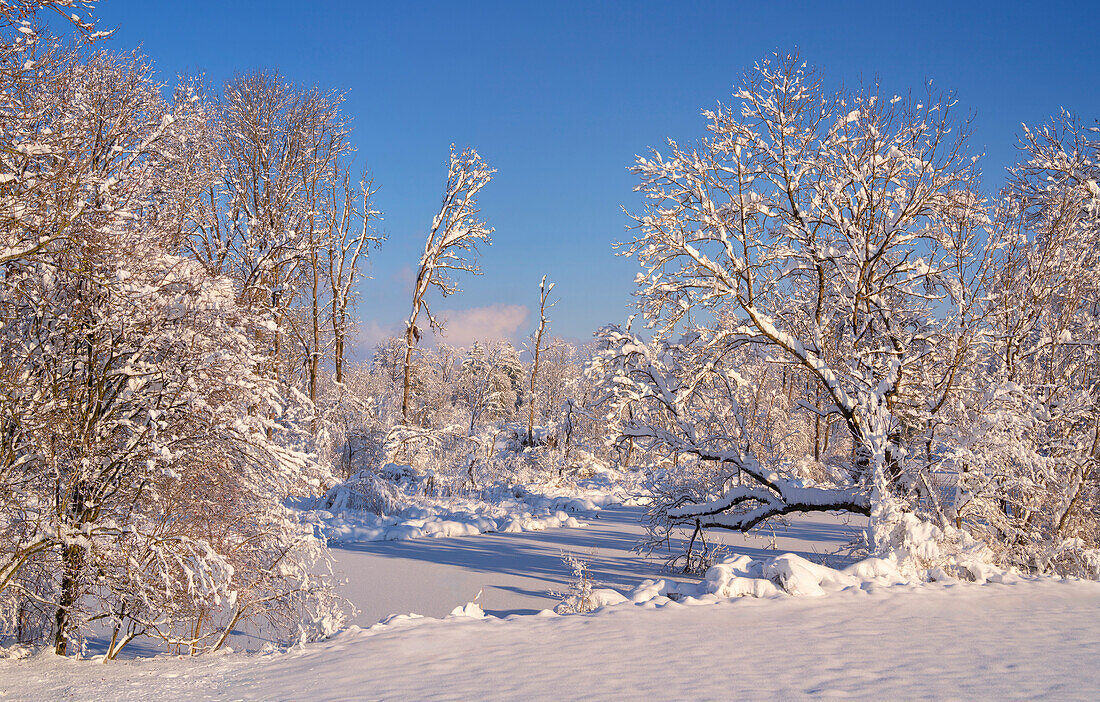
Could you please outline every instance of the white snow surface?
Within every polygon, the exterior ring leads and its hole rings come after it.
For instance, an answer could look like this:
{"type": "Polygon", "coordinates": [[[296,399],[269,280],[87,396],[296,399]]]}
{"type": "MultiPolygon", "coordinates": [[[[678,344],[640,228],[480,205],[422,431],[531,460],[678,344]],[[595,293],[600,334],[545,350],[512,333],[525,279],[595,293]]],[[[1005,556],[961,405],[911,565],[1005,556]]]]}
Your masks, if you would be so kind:
{"type": "Polygon", "coordinates": [[[363,609],[355,624],[331,639],[282,651],[232,652],[188,659],[168,655],[103,663],[39,654],[25,660],[0,660],[0,699],[111,699],[115,700],[290,699],[708,699],[843,698],[1098,699],[1100,687],[1100,583],[1028,578],[990,568],[970,573],[972,581],[948,579],[927,583],[895,561],[874,559],[851,563],[835,556],[820,566],[821,555],[845,542],[850,529],[839,516],[822,514],[795,519],[771,538],[726,536],[727,556],[700,580],[667,577],[656,563],[628,551],[639,535],[638,509],[609,506],[583,528],[418,540],[338,544],[334,550],[338,568],[348,579],[344,594],[363,609]],[[565,589],[570,575],[561,553],[574,553],[588,560],[596,609],[592,614],[560,616],[549,610],[557,602],[547,591],[565,589]]]}
{"type": "Polygon", "coordinates": [[[382,699],[757,699],[833,697],[875,699],[1095,699],[1100,692],[1100,585],[1085,582],[1023,580],[1009,584],[952,583],[845,590],[825,597],[735,598],[700,607],[668,601],[606,607],[590,615],[481,617],[476,610],[442,619],[400,617],[371,629],[353,627],[330,640],[281,653],[212,655],[194,659],[165,657],[104,665],[43,655],[21,662],[0,662],[0,689],[11,699],[200,700],[204,699],[323,700],[382,699]]]}
{"type": "MultiPolygon", "coordinates": [[[[630,592],[642,579],[693,581],[697,579],[667,574],[660,558],[646,558],[632,550],[642,536],[642,510],[635,507],[609,506],[584,518],[587,526],[574,529],[549,529],[537,532],[483,534],[467,538],[437,538],[406,541],[335,542],[332,546],[338,576],[345,580],[341,593],[361,610],[351,623],[367,627],[394,613],[414,613],[439,618],[481,593],[478,604],[491,615],[530,614],[555,607],[560,600],[549,591],[565,592],[571,580],[570,568],[562,559],[563,554],[573,554],[587,561],[594,587],[630,592]]],[[[764,560],[786,551],[842,568],[851,562],[839,557],[827,557],[865,526],[865,519],[821,513],[793,519],[789,526],[759,535],[728,534],[721,536],[726,552],[764,560]]],[[[677,540],[673,548],[683,548],[684,542],[677,540]]]]}

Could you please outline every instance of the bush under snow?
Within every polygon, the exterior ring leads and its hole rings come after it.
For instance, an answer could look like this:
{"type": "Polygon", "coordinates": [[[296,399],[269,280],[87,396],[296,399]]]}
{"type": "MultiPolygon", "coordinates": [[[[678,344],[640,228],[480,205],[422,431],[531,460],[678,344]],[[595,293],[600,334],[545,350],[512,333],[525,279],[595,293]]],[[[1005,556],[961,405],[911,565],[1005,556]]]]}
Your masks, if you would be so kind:
{"type": "Polygon", "coordinates": [[[336,542],[403,540],[430,537],[472,536],[483,533],[537,531],[549,528],[583,526],[576,516],[594,514],[606,506],[637,501],[622,486],[623,480],[618,471],[602,467],[594,468],[590,477],[571,483],[551,483],[524,485],[497,485],[463,495],[429,495],[430,474],[418,473],[407,466],[388,464],[380,471],[362,470],[328,491],[315,508],[302,512],[302,518],[330,540],[336,542]]]}

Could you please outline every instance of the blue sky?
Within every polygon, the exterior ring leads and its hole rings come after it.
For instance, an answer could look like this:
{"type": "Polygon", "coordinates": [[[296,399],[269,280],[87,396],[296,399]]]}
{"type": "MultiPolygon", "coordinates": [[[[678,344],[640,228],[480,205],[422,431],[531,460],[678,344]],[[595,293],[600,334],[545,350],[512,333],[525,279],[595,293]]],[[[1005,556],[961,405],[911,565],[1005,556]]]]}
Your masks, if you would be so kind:
{"type": "Polygon", "coordinates": [[[990,190],[1001,184],[1003,168],[1014,160],[1019,123],[1044,121],[1064,106],[1090,123],[1100,115],[1100,45],[1096,40],[1100,3],[740,2],[473,2],[467,3],[208,0],[103,0],[97,14],[106,27],[119,27],[112,43],[121,49],[140,45],[168,80],[178,73],[204,73],[217,84],[239,71],[272,66],[297,83],[347,90],[346,112],[354,119],[354,141],[381,188],[377,198],[389,239],[372,257],[371,280],[364,282],[359,310],[368,338],[397,328],[408,311],[408,278],[441,195],[449,143],[474,146],[499,173],[481,197],[483,214],[496,229],[493,246],[482,252],[483,277],[464,280],[464,293],[436,304],[467,332],[495,327],[524,335],[537,323],[537,284],[544,272],[556,283],[553,333],[583,339],[604,322],[623,320],[628,313],[635,264],[612,255],[612,243],[627,237],[622,209],[637,204],[627,169],[635,155],[670,136],[685,141],[702,135],[701,109],[725,99],[743,71],[768,52],[797,50],[833,84],[854,86],[877,77],[887,91],[901,92],[932,79],[937,88],[956,91],[962,109],[974,112],[972,147],[986,154],[983,167],[990,190]]]}

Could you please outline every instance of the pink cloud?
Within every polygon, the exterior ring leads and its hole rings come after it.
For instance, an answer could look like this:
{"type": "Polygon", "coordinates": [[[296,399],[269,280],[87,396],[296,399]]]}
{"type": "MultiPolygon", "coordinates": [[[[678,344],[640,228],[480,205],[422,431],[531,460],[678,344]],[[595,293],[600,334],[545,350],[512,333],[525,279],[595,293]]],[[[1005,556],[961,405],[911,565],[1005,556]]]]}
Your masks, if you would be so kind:
{"type": "Polygon", "coordinates": [[[348,357],[354,360],[366,360],[371,358],[378,343],[390,337],[401,335],[402,329],[398,326],[386,326],[376,320],[371,319],[362,321],[353,326],[348,343],[348,357]]]}
{"type": "Polygon", "coordinates": [[[513,339],[529,317],[529,309],[524,305],[493,304],[485,307],[470,308],[463,310],[443,310],[436,317],[446,320],[444,335],[441,340],[437,334],[434,340],[461,347],[469,346],[474,340],[513,339]]]}

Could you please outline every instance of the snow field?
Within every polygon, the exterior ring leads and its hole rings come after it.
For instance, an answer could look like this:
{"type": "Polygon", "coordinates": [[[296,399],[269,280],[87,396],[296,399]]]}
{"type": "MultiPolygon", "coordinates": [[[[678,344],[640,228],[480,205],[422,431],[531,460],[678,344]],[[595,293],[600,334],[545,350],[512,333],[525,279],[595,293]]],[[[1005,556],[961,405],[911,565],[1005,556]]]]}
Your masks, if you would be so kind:
{"type": "Polygon", "coordinates": [[[967,579],[924,582],[908,564],[873,558],[831,569],[803,557],[842,543],[850,527],[829,514],[793,521],[771,541],[798,554],[760,548],[762,539],[731,534],[725,546],[734,553],[711,568],[700,582],[656,577],[657,565],[627,552],[637,535],[638,510],[611,506],[586,528],[491,534],[471,538],[339,544],[333,553],[349,580],[347,595],[355,602],[428,613],[367,617],[328,640],[283,651],[239,652],[188,658],[165,656],[101,664],[40,654],[24,661],[0,661],[0,698],[145,700],[262,699],[356,700],[361,699],[795,699],[833,697],[865,699],[1096,699],[1100,692],[1100,583],[1020,576],[1005,571],[976,569],[967,579]],[[594,613],[555,615],[546,588],[560,589],[567,577],[560,553],[576,553],[592,564],[594,613]]]}
{"type": "Polygon", "coordinates": [[[246,699],[350,700],[355,699],[699,699],[853,698],[874,699],[1095,699],[1100,692],[1100,585],[1080,581],[1024,580],[1007,584],[947,583],[844,590],[825,597],[734,598],[703,607],[653,598],[649,607],[608,607],[590,615],[485,617],[455,616],[440,620],[400,617],[366,630],[354,626],[330,640],[280,653],[151,659],[106,665],[42,655],[25,662],[0,664],[0,688],[11,699],[147,699],[154,688],[159,700],[246,699]]]}

